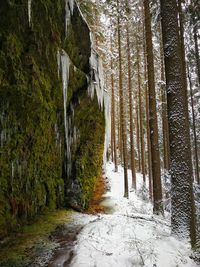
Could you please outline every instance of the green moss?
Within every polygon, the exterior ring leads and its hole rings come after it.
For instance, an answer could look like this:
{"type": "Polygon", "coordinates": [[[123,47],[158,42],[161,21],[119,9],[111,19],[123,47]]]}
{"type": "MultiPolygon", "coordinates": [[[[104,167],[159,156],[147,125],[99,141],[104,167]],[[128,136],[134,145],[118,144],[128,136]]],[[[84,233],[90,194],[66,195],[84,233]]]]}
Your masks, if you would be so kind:
{"type": "Polygon", "coordinates": [[[62,86],[60,81],[57,76],[57,65],[56,58],[57,48],[62,41],[60,37],[64,28],[61,22],[63,17],[64,1],[56,1],[56,4],[51,1],[42,1],[38,0],[37,4],[33,3],[32,10],[32,20],[34,24],[31,30],[28,26],[27,5],[11,2],[1,5],[0,16],[0,100],[1,101],[0,110],[1,117],[0,122],[0,128],[4,130],[5,137],[0,152],[1,159],[0,166],[1,171],[0,176],[0,239],[13,229],[19,230],[20,226],[28,219],[32,219],[35,215],[47,208],[54,209],[64,204],[64,183],[62,177],[63,151],[56,140],[55,125],[57,126],[60,137],[59,142],[63,143],[63,113],[62,86]],[[61,32],[55,40],[55,32],[60,28],[61,32]],[[55,11],[55,4],[57,8],[55,11]]]}
{"type": "Polygon", "coordinates": [[[65,33],[65,2],[61,0],[54,1],[50,0],[44,0],[32,1],[32,26],[29,28],[27,2],[23,1],[5,1],[1,4],[0,13],[0,127],[1,133],[4,137],[0,149],[0,239],[6,236],[9,232],[14,230],[19,231],[23,225],[45,210],[52,210],[66,205],[66,199],[70,201],[71,196],[64,194],[71,190],[73,181],[77,183],[78,190],[71,193],[77,202],[83,209],[87,206],[93,190],[96,178],[101,172],[104,137],[104,115],[100,111],[96,100],[91,101],[87,93],[87,77],[89,70],[90,44],[89,29],[78,13],[78,8],[74,9],[74,14],[67,39],[65,33]],[[63,170],[65,163],[64,149],[65,145],[64,135],[62,81],[58,78],[57,61],[57,49],[64,48],[72,60],[70,67],[70,79],[69,83],[67,109],[70,117],[70,106],[73,105],[75,114],[71,124],[79,130],[79,136],[76,143],[72,147],[72,176],[67,178],[63,170]]]}
{"type": "Polygon", "coordinates": [[[104,138],[105,128],[104,115],[99,109],[98,104],[96,98],[93,102],[88,98],[80,98],[80,105],[77,107],[74,120],[74,123],[80,131],[80,138],[76,146],[77,148],[73,158],[74,164],[74,173],[76,173],[76,178],[80,186],[80,191],[78,197],[78,204],[83,208],[87,208],[93,192],[95,187],[96,178],[101,175],[102,171],[102,160],[104,145],[104,138]]]}
{"type": "Polygon", "coordinates": [[[27,225],[22,228],[20,233],[17,234],[17,236],[10,236],[0,247],[0,266],[4,267],[7,266],[11,267],[12,266],[28,266],[34,259],[38,254],[38,249],[49,249],[53,248],[54,244],[50,241],[49,237],[51,233],[55,230],[55,228],[59,225],[65,224],[71,220],[71,216],[72,212],[65,210],[59,210],[54,212],[47,212],[43,215],[39,216],[33,224],[27,225]]]}

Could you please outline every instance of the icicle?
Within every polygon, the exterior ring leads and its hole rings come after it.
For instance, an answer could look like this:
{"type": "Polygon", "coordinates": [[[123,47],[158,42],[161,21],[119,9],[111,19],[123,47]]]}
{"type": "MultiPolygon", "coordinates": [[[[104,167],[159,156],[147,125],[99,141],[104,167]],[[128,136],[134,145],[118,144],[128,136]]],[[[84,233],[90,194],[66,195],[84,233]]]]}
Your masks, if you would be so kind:
{"type": "Polygon", "coordinates": [[[74,4],[74,0],[66,0],[65,3],[65,31],[67,36],[68,27],[71,21],[71,17],[73,14],[74,4]]]}
{"type": "Polygon", "coordinates": [[[58,79],[60,76],[61,62],[61,57],[59,49],[57,52],[57,61],[58,75],[58,79]]]}
{"type": "Polygon", "coordinates": [[[68,132],[67,147],[67,176],[69,177],[71,173],[71,146],[72,142],[71,129],[71,117],[69,117],[68,120],[68,128],[69,134],[68,132]]]}
{"type": "Polygon", "coordinates": [[[91,78],[89,87],[88,88],[88,92],[92,99],[93,99],[94,94],[94,90],[96,91],[97,99],[98,99],[98,103],[101,109],[102,110],[103,110],[103,106],[104,84],[103,69],[102,62],[100,58],[93,48],[91,52],[90,62],[91,74],[90,73],[91,78]]]}
{"type": "Polygon", "coordinates": [[[28,0],[28,14],[29,26],[31,26],[31,10],[32,0],[28,0]]]}
{"type": "Polygon", "coordinates": [[[74,6],[74,0],[69,0],[69,3],[71,14],[73,14],[74,6]]]}
{"type": "Polygon", "coordinates": [[[69,58],[67,54],[63,49],[61,52],[61,71],[62,75],[63,93],[64,111],[64,119],[65,135],[66,143],[68,139],[68,132],[67,115],[67,93],[69,77],[69,72],[70,62],[69,58]]]}
{"type": "MultiPolygon", "coordinates": [[[[110,97],[105,89],[104,79],[103,66],[101,58],[99,56],[93,48],[91,48],[90,65],[91,72],[90,73],[90,80],[88,88],[88,93],[93,100],[94,95],[94,91],[96,94],[99,106],[102,111],[104,107],[105,121],[106,125],[105,132],[104,149],[103,160],[103,167],[105,171],[105,169],[107,158],[107,152],[109,147],[111,136],[111,126],[110,105],[110,97]]],[[[91,33],[90,38],[92,47],[93,45],[93,38],[91,33]]]]}
{"type": "MultiPolygon", "coordinates": [[[[63,91],[64,119],[65,136],[66,148],[66,149],[65,153],[67,161],[67,165],[65,162],[65,169],[68,177],[70,176],[71,172],[71,147],[73,139],[73,137],[71,131],[72,119],[71,117],[67,117],[67,96],[69,77],[70,59],[66,52],[63,49],[60,53],[58,50],[57,57],[58,67],[58,71],[60,74],[60,68],[61,70],[62,79],[63,91]]],[[[74,115],[74,110],[73,105],[70,105],[71,113],[73,117],[74,115]]],[[[55,126],[57,132],[57,125],[56,127],[55,126]]]]}
{"type": "Polygon", "coordinates": [[[11,165],[11,177],[13,181],[14,175],[14,162],[12,160],[11,165]]]}
{"type": "Polygon", "coordinates": [[[70,10],[68,3],[68,0],[66,0],[65,5],[65,32],[67,36],[68,27],[71,19],[71,15],[70,10]]]}

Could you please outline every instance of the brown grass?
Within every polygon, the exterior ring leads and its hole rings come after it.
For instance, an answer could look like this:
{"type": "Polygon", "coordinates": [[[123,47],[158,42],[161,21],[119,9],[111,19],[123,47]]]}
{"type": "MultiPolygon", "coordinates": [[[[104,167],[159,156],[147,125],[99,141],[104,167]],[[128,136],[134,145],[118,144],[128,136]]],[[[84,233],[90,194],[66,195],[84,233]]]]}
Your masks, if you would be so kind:
{"type": "Polygon", "coordinates": [[[102,206],[100,204],[103,199],[103,194],[104,194],[106,189],[105,185],[105,181],[103,177],[101,176],[97,179],[96,186],[91,202],[90,200],[90,202],[88,210],[86,212],[90,214],[103,213],[105,212],[105,208],[102,206]]]}

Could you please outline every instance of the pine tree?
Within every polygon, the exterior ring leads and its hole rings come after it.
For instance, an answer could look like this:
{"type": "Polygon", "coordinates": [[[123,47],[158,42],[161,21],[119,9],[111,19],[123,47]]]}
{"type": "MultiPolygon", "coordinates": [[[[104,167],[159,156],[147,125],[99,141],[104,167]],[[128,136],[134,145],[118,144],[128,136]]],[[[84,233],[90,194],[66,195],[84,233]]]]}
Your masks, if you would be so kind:
{"type": "Polygon", "coordinates": [[[158,131],[157,116],[156,99],[155,86],[154,69],[153,50],[152,39],[151,20],[149,4],[149,0],[143,0],[144,5],[145,23],[146,42],[147,64],[148,76],[149,98],[149,104],[150,116],[149,123],[150,129],[151,151],[152,166],[153,188],[153,194],[154,212],[155,214],[163,213],[162,192],[161,182],[160,161],[160,157],[158,141],[158,131]]]}
{"type": "Polygon", "coordinates": [[[123,87],[123,83],[122,60],[121,41],[121,32],[120,15],[120,11],[119,0],[117,0],[117,22],[118,42],[118,46],[119,66],[119,86],[120,106],[120,123],[123,150],[123,154],[124,174],[124,195],[127,199],[129,195],[128,186],[128,175],[127,168],[128,170],[127,153],[127,141],[126,128],[125,119],[124,114],[125,116],[124,109],[124,96],[123,87]]]}
{"type": "Polygon", "coordinates": [[[141,157],[140,155],[141,161],[141,171],[143,176],[143,180],[144,184],[146,180],[145,173],[145,158],[144,151],[145,153],[144,144],[144,138],[143,121],[143,112],[142,107],[141,84],[141,77],[140,68],[141,70],[140,63],[141,65],[140,60],[141,62],[140,58],[139,43],[138,37],[139,31],[139,26],[136,39],[137,63],[137,72],[138,90],[138,101],[139,111],[139,115],[140,139],[140,147],[141,157]]]}
{"type": "Polygon", "coordinates": [[[112,123],[112,136],[113,156],[115,167],[115,172],[119,171],[118,170],[117,159],[117,155],[116,138],[116,120],[115,115],[116,117],[115,106],[115,98],[114,81],[113,67],[113,63],[112,54],[113,50],[112,35],[111,37],[111,88],[112,102],[111,106],[112,112],[112,119],[111,117],[112,123]]]}
{"type": "MultiPolygon", "coordinates": [[[[131,163],[132,181],[132,187],[136,189],[136,182],[135,163],[135,149],[134,145],[133,126],[133,105],[132,92],[131,67],[131,56],[130,45],[129,26],[129,21],[127,20],[126,24],[126,28],[127,46],[127,51],[128,69],[128,84],[129,102],[129,106],[130,124],[130,141],[131,163]]],[[[129,10],[128,7],[128,3],[126,3],[126,8],[129,10]]],[[[129,11],[128,11],[127,12],[127,16],[129,15],[128,13],[129,11]]]]}
{"type": "Polygon", "coordinates": [[[197,136],[196,131],[196,121],[194,107],[193,93],[192,89],[192,85],[190,71],[188,66],[188,72],[187,70],[189,83],[190,95],[191,104],[192,114],[192,126],[194,141],[194,152],[195,162],[195,166],[196,180],[198,184],[200,184],[199,167],[198,150],[197,136]]]}
{"type": "Polygon", "coordinates": [[[145,32],[144,26],[143,28],[143,40],[144,44],[143,44],[144,62],[144,67],[145,89],[145,94],[146,112],[146,130],[147,144],[148,162],[148,167],[149,185],[149,197],[151,201],[153,201],[152,182],[152,169],[151,150],[151,145],[150,136],[149,117],[149,93],[147,77],[147,68],[146,51],[145,32]]]}
{"type": "Polygon", "coordinates": [[[189,139],[189,129],[186,114],[187,111],[185,105],[186,101],[185,97],[186,97],[183,77],[183,67],[178,22],[177,5],[176,0],[161,0],[161,9],[163,41],[165,65],[167,98],[168,106],[169,129],[170,149],[170,168],[172,188],[172,233],[180,237],[184,237],[190,234],[192,246],[196,245],[196,229],[194,200],[192,182],[192,170],[191,155],[189,139]]]}
{"type": "Polygon", "coordinates": [[[168,125],[167,108],[167,104],[166,93],[165,82],[164,63],[163,47],[162,42],[162,40],[161,25],[159,21],[160,44],[160,59],[161,63],[160,66],[160,72],[161,84],[160,88],[161,92],[162,110],[162,122],[163,140],[163,150],[164,150],[163,154],[164,161],[163,159],[164,165],[164,171],[169,171],[169,132],[168,125]]]}

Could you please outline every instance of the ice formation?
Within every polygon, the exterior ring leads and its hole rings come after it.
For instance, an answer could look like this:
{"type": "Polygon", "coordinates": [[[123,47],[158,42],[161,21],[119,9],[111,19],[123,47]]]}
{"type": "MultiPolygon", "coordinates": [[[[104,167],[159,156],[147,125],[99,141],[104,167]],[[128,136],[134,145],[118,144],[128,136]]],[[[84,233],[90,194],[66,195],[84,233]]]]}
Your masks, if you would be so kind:
{"type": "Polygon", "coordinates": [[[32,0],[28,0],[28,13],[29,27],[31,24],[31,12],[32,0]]]}
{"type": "MultiPolygon", "coordinates": [[[[59,77],[61,72],[62,79],[63,97],[64,117],[65,138],[65,146],[66,144],[65,155],[66,159],[65,168],[67,176],[69,177],[71,173],[71,149],[72,145],[76,140],[77,136],[76,132],[77,132],[76,128],[72,127],[73,123],[74,113],[74,108],[72,104],[70,104],[69,111],[69,115],[67,115],[67,97],[68,91],[69,77],[70,59],[66,52],[62,49],[62,50],[57,52],[57,57],[58,71],[59,77]]],[[[55,127],[55,132],[57,132],[57,127],[55,127]]]]}
{"type": "Polygon", "coordinates": [[[12,180],[14,177],[14,173],[15,171],[14,166],[14,162],[12,160],[11,165],[11,174],[12,180]]]}
{"type": "MultiPolygon", "coordinates": [[[[108,148],[110,141],[110,104],[110,97],[105,89],[102,60],[97,53],[93,48],[92,34],[90,34],[91,47],[90,66],[90,73],[88,77],[88,94],[93,100],[95,93],[98,101],[99,107],[105,114],[106,128],[105,133],[104,154],[103,156],[105,165],[106,161],[106,156],[108,148]]],[[[65,144],[66,144],[65,155],[66,159],[65,168],[67,176],[69,177],[71,173],[71,151],[72,145],[76,145],[77,139],[79,136],[79,132],[73,124],[74,112],[74,108],[72,103],[68,109],[68,116],[67,113],[67,93],[68,89],[69,75],[70,59],[66,52],[62,49],[57,51],[57,56],[58,76],[62,76],[64,111],[65,144]]],[[[74,0],[66,0],[65,5],[65,24],[66,28],[65,29],[67,34],[69,24],[71,23],[71,16],[73,15],[74,5],[74,0]]],[[[83,20],[87,23],[84,18],[80,10],[79,10],[83,20]]],[[[57,128],[55,125],[55,131],[57,134],[57,128]]],[[[79,9],[78,4],[77,7],[79,9]]]]}
{"type": "Polygon", "coordinates": [[[58,50],[57,53],[57,63],[58,75],[58,79],[60,77],[61,63],[61,59],[60,50],[58,50]]]}
{"type": "Polygon", "coordinates": [[[64,121],[65,135],[65,139],[67,143],[68,135],[68,129],[67,112],[67,92],[68,90],[69,74],[70,60],[66,52],[62,49],[59,53],[60,53],[60,58],[59,60],[60,64],[60,68],[62,79],[63,98],[64,116],[64,121]]]}
{"type": "Polygon", "coordinates": [[[104,110],[106,126],[105,132],[104,151],[103,160],[104,164],[104,168],[105,170],[105,165],[107,160],[106,157],[110,142],[111,125],[110,108],[110,97],[107,91],[106,90],[104,80],[104,76],[102,60],[101,59],[97,53],[92,47],[93,47],[93,38],[91,33],[90,38],[92,46],[91,48],[90,65],[90,70],[91,68],[90,75],[90,80],[88,90],[89,95],[93,100],[94,96],[94,95],[96,91],[96,94],[99,106],[102,111],[104,110]]]}
{"type": "Polygon", "coordinates": [[[93,100],[95,92],[96,92],[97,97],[100,108],[103,110],[104,94],[104,83],[103,70],[102,63],[101,59],[97,53],[92,48],[91,52],[90,63],[91,70],[90,77],[90,83],[88,89],[89,94],[93,100]]]}
{"type": "Polygon", "coordinates": [[[68,27],[71,21],[71,15],[73,15],[74,4],[74,0],[66,0],[65,3],[65,29],[66,35],[68,31],[68,27]]]}

